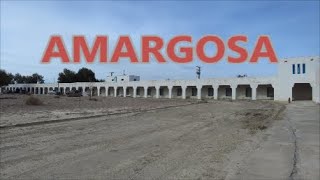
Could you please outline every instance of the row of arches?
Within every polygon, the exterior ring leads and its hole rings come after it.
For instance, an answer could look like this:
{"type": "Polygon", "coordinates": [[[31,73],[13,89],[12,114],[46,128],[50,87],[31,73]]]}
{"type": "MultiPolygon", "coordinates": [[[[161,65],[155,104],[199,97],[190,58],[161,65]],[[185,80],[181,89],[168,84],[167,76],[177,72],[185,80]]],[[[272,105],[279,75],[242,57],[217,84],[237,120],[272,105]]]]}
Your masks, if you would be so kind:
{"type": "MultiPolygon", "coordinates": [[[[26,92],[36,94],[49,94],[53,91],[56,92],[60,92],[61,94],[65,94],[69,92],[77,90],[83,93],[83,95],[102,96],[124,97],[165,98],[180,98],[185,99],[192,98],[203,99],[207,98],[220,99],[274,99],[274,95],[275,93],[272,84],[239,84],[235,86],[229,85],[207,85],[195,86],[191,85],[183,86],[130,86],[126,87],[122,86],[112,86],[88,87],[84,86],[76,87],[7,87],[7,89],[16,92],[26,92]]],[[[292,96],[293,100],[312,100],[312,88],[309,83],[295,83],[292,89],[292,96]]]]}

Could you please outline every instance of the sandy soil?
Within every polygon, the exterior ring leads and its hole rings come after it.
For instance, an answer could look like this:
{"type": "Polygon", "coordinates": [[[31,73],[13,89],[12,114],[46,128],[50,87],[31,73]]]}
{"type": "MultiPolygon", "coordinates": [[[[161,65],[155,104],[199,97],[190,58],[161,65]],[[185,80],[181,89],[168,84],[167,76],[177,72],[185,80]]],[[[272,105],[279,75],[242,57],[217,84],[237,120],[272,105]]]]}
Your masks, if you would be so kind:
{"type": "MultiPolygon", "coordinates": [[[[45,102],[45,106],[24,106],[24,96],[14,96],[18,99],[5,99],[1,96],[1,140],[0,149],[1,153],[0,176],[3,180],[8,178],[17,179],[43,178],[56,179],[103,179],[107,178],[122,179],[224,179],[228,173],[228,168],[231,161],[229,154],[237,150],[237,147],[271,126],[273,121],[279,118],[279,112],[284,109],[282,105],[269,101],[236,101],[232,102],[222,101],[198,102],[199,101],[119,98],[100,98],[96,101],[90,101],[84,98],[81,101],[81,105],[77,105],[77,98],[71,98],[63,97],[58,99],[51,97],[39,96],[45,102]],[[70,119],[68,113],[92,112],[93,115],[55,123],[51,120],[70,119]],[[24,126],[11,126],[14,124],[27,124],[24,126]],[[62,112],[57,118],[55,112],[62,112]],[[114,111],[118,111],[122,112],[111,115],[114,111]],[[34,121],[46,123],[29,123],[34,121]],[[102,116],[95,116],[98,112],[102,116]],[[40,118],[44,114],[48,115],[40,118]]],[[[81,117],[83,114],[76,115],[81,117]]]]}
{"type": "Polygon", "coordinates": [[[72,97],[60,96],[60,98],[56,98],[56,96],[51,95],[35,96],[43,102],[43,105],[37,106],[26,105],[26,100],[31,96],[25,95],[0,95],[0,114],[1,116],[0,127],[4,126],[41,121],[49,121],[53,120],[83,117],[88,117],[111,114],[127,112],[134,112],[157,108],[184,105],[192,103],[196,103],[196,101],[187,101],[179,99],[153,99],[135,98],[107,97],[101,98],[93,97],[91,101],[89,97],[72,97]]]}

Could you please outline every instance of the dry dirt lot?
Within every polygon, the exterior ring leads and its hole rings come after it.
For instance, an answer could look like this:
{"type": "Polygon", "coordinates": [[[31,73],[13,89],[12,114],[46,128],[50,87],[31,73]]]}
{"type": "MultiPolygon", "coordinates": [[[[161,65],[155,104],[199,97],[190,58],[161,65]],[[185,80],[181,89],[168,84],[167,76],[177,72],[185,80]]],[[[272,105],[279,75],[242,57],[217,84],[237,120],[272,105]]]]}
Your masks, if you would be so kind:
{"type": "Polygon", "coordinates": [[[43,101],[45,105],[37,106],[28,106],[23,103],[27,96],[11,95],[1,95],[1,114],[0,175],[1,179],[107,179],[224,179],[228,173],[231,161],[229,154],[235,151],[240,146],[269,127],[273,121],[279,119],[284,106],[271,101],[209,101],[183,100],[118,98],[99,98],[95,101],[90,101],[87,97],[77,98],[46,96],[39,96],[43,101]]]}

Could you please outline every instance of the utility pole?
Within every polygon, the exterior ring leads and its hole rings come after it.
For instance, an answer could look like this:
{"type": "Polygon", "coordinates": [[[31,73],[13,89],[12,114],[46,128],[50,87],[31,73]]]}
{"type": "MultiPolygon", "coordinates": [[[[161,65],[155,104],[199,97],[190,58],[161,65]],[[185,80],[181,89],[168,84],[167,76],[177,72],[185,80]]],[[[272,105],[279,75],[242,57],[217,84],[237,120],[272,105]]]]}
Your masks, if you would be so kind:
{"type": "Polygon", "coordinates": [[[196,71],[197,79],[200,79],[201,71],[201,67],[200,66],[196,66],[196,71]]]}

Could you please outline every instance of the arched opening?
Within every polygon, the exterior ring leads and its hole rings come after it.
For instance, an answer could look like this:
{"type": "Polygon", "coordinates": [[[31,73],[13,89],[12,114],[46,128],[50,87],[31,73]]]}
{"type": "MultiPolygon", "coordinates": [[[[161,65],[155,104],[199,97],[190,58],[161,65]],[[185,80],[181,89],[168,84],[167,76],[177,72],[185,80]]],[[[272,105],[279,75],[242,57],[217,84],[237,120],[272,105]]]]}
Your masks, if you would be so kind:
{"type": "Polygon", "coordinates": [[[133,87],[127,87],[126,90],[126,96],[129,97],[133,97],[133,87]]]}
{"type": "Polygon", "coordinates": [[[172,91],[172,98],[182,98],[182,87],[180,86],[173,86],[172,91]]]}
{"type": "Polygon", "coordinates": [[[187,86],[186,91],[186,98],[196,98],[197,96],[198,90],[197,92],[197,87],[195,86],[187,86]]]}
{"type": "Polygon", "coordinates": [[[263,85],[258,85],[257,90],[256,88],[257,94],[256,99],[259,100],[273,100],[274,98],[274,89],[271,84],[261,84],[263,85]]]}
{"type": "Polygon", "coordinates": [[[40,94],[45,94],[43,92],[43,88],[41,86],[40,90],[40,94]]]}
{"type": "Polygon", "coordinates": [[[162,98],[169,98],[169,88],[166,86],[161,86],[159,89],[159,97],[162,98]]]}
{"type": "Polygon", "coordinates": [[[62,87],[60,87],[60,91],[58,91],[62,94],[64,94],[64,88],[62,87]]]}
{"type": "Polygon", "coordinates": [[[48,88],[46,86],[44,89],[44,94],[48,94],[48,88]]]}
{"type": "Polygon", "coordinates": [[[212,86],[210,85],[204,85],[203,87],[202,85],[201,92],[201,98],[213,98],[214,92],[214,90],[212,86]]]}
{"type": "Polygon", "coordinates": [[[91,92],[90,87],[85,87],[85,92],[84,90],[83,96],[91,96],[91,92]]]}
{"type": "Polygon", "coordinates": [[[96,87],[91,87],[92,91],[92,96],[97,96],[98,94],[98,88],[96,87]]]}
{"type": "Polygon", "coordinates": [[[147,90],[147,97],[154,97],[155,99],[156,95],[156,89],[153,85],[153,87],[148,87],[147,90]]]}
{"type": "Polygon", "coordinates": [[[292,99],[293,101],[300,100],[312,100],[312,88],[310,84],[311,83],[295,83],[292,89],[292,99]]]}
{"type": "Polygon", "coordinates": [[[218,99],[232,99],[232,89],[230,85],[220,85],[218,89],[218,99]]]}
{"type": "Polygon", "coordinates": [[[144,90],[145,92],[144,87],[137,87],[136,92],[136,96],[139,97],[144,97],[144,90]]]}
{"type": "Polygon", "coordinates": [[[106,88],[104,87],[100,87],[100,95],[105,96],[106,96],[106,88]]]}
{"type": "Polygon", "coordinates": [[[252,99],[252,90],[250,86],[251,85],[238,85],[236,89],[236,99],[252,99]]]}
{"type": "Polygon", "coordinates": [[[83,92],[83,87],[80,86],[79,85],[78,90],[81,94],[81,95],[85,94],[83,92]]]}
{"type": "Polygon", "coordinates": [[[15,92],[14,90],[15,93],[20,93],[20,91],[21,93],[20,88],[15,88],[15,92]]]}
{"type": "Polygon", "coordinates": [[[122,87],[118,87],[116,93],[117,93],[116,96],[118,96],[123,97],[124,95],[124,88],[122,87]]]}
{"type": "Polygon", "coordinates": [[[66,95],[67,94],[71,92],[71,91],[70,87],[66,87],[65,90],[66,95]]]}
{"type": "Polygon", "coordinates": [[[108,96],[114,96],[114,87],[108,87],[108,96]]]}

